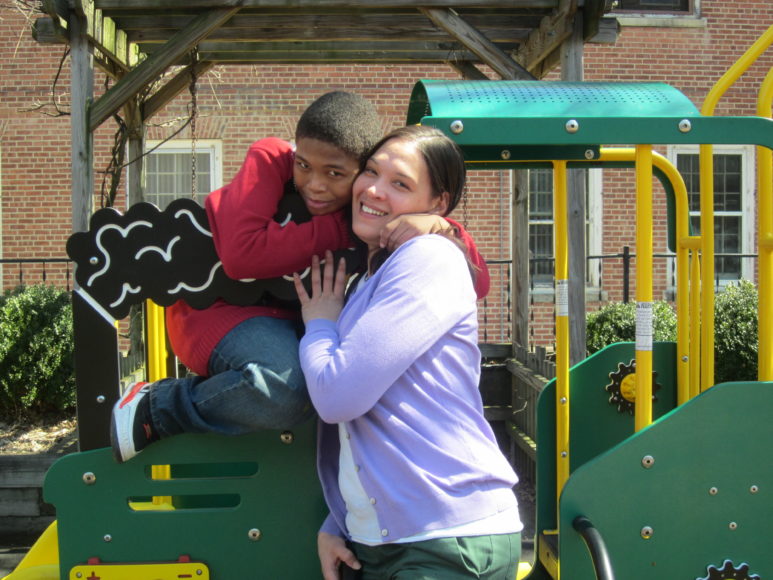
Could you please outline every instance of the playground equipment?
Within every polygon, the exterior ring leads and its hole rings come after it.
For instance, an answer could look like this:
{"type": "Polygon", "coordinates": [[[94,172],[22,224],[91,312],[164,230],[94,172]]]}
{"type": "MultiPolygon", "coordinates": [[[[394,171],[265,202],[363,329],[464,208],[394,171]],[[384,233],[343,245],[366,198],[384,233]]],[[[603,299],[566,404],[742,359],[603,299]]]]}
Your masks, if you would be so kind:
{"type": "MultiPolygon", "coordinates": [[[[658,83],[420,82],[413,88],[407,122],[434,125],[459,142],[473,167],[517,168],[551,165],[555,182],[557,378],[545,388],[539,400],[537,450],[537,556],[528,579],[645,579],[750,580],[773,577],[773,556],[767,546],[773,530],[770,512],[773,471],[767,448],[773,440],[773,335],[773,120],[773,69],[761,86],[757,117],[713,117],[717,99],[773,41],[772,26],[719,82],[700,111],[676,89],[658,83]],[[566,169],[573,167],[632,167],[636,173],[637,329],[635,344],[615,344],[569,369],[566,198],[566,169]],[[758,146],[759,381],[713,384],[713,228],[712,145],[747,144],[758,146]],[[676,344],[652,342],[652,176],[659,177],[670,199],[669,241],[677,256],[678,337],[676,344]],[[701,236],[690,233],[685,186],[675,168],[653,150],[653,144],[699,144],[701,149],[701,236]],[[618,405],[609,405],[608,383],[619,390],[618,405]],[[623,142],[634,148],[607,148],[623,142]]],[[[122,215],[107,209],[95,214],[89,232],[74,235],[69,245],[79,286],[74,296],[78,366],[79,418],[82,451],[61,458],[46,477],[45,498],[57,507],[57,520],[8,580],[36,578],[276,578],[305,579],[319,576],[314,539],[325,509],[314,471],[313,423],[288,432],[268,432],[236,438],[187,435],[162,441],[125,464],[115,464],[107,446],[109,407],[118,394],[104,391],[118,381],[114,320],[145,298],[168,304],[172,282],[200,280],[217,260],[214,253],[198,252],[172,270],[160,258],[175,226],[185,232],[187,245],[206,247],[207,227],[194,203],[178,202],[162,213],[145,204],[122,215]],[[127,251],[129,233],[142,230],[153,235],[139,242],[157,262],[154,270],[127,251]],[[145,284],[141,292],[103,293],[96,287],[109,278],[108,257],[120,289],[145,284]],[[147,286],[164,269],[166,287],[147,286]]],[[[245,288],[217,275],[206,291],[175,294],[200,306],[218,294],[240,300],[245,288]]],[[[163,374],[163,335],[154,306],[149,308],[150,381],[163,374]]]]}

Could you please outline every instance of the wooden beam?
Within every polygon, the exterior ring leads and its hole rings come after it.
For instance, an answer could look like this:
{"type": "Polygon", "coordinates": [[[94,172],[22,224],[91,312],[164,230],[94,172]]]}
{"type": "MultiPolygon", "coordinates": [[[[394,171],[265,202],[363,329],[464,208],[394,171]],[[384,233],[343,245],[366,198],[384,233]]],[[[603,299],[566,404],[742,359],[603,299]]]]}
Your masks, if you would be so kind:
{"type": "Polygon", "coordinates": [[[423,7],[418,9],[432,21],[455,38],[504,79],[517,80],[534,80],[533,76],[520,65],[514,61],[496,45],[464,20],[453,10],[446,8],[429,8],[423,7]]]}
{"type": "MultiPolygon", "coordinates": [[[[573,31],[572,27],[573,17],[576,8],[574,0],[561,0],[561,6],[559,10],[549,16],[544,17],[539,27],[530,34],[528,39],[518,50],[514,57],[517,61],[531,73],[540,70],[540,63],[555,53],[558,57],[560,48],[564,41],[572,35],[573,31]]],[[[542,66],[542,74],[536,74],[539,78],[547,72],[542,66]]]]}
{"type": "Polygon", "coordinates": [[[221,25],[237,12],[240,8],[220,8],[200,15],[185,29],[177,33],[165,44],[164,49],[152,55],[132,70],[109,90],[95,103],[90,116],[90,129],[93,130],[102,123],[165,70],[175,63],[195,46],[213,30],[221,25]]]}
{"type": "Polygon", "coordinates": [[[144,102],[142,106],[142,116],[143,120],[147,120],[151,118],[161,109],[181,92],[189,87],[192,79],[192,71],[191,66],[194,66],[193,73],[197,79],[199,78],[214,66],[214,62],[208,61],[199,61],[194,65],[190,65],[182,70],[144,102]]]}
{"type": "Polygon", "coordinates": [[[448,64],[458,72],[463,79],[468,80],[491,80],[486,75],[471,62],[467,61],[449,61],[448,64]]]}
{"type": "MultiPolygon", "coordinates": [[[[164,0],[163,5],[156,0],[99,0],[99,8],[105,11],[117,10],[123,13],[132,11],[139,12],[168,12],[172,10],[207,10],[225,7],[238,7],[244,10],[253,9],[263,10],[270,9],[306,8],[319,9],[344,9],[350,12],[398,8],[416,9],[416,0],[293,0],[291,4],[286,0],[164,0]]],[[[465,0],[463,4],[465,8],[477,7],[508,10],[519,9],[557,9],[560,0],[465,0]]],[[[449,5],[449,0],[422,0],[421,5],[427,7],[445,7],[449,5]]]]}

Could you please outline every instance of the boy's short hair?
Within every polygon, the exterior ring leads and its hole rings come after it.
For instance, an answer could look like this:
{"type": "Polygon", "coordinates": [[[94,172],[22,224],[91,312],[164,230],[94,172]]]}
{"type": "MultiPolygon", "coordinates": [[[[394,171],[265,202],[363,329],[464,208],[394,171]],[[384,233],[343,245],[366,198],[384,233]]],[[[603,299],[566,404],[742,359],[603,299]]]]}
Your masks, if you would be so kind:
{"type": "Polygon", "coordinates": [[[356,159],[360,160],[382,136],[381,124],[375,107],[366,99],[356,94],[343,91],[334,91],[324,94],[311,103],[301,116],[296,127],[296,142],[302,138],[313,138],[330,144],[342,150],[356,159]]]}

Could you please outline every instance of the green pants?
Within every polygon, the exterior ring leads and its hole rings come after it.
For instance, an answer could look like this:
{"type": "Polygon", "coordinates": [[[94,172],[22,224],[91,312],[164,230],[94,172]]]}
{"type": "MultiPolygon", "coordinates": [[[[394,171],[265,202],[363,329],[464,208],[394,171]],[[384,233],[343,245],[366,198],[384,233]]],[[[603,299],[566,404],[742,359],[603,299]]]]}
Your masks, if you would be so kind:
{"type": "Polygon", "coordinates": [[[515,580],[521,549],[521,533],[482,536],[435,539],[410,543],[369,546],[353,543],[352,548],[362,565],[362,580],[466,580],[470,579],[515,580]]]}

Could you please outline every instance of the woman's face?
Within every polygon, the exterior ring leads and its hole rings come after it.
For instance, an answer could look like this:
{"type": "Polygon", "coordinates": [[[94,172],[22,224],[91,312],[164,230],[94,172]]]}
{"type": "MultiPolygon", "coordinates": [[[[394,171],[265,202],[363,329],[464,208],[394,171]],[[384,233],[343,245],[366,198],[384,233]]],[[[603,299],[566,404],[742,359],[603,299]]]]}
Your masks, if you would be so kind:
{"type": "Polygon", "coordinates": [[[390,139],[368,159],[364,169],[355,180],[353,186],[353,203],[352,222],[354,233],[372,249],[378,249],[381,230],[390,221],[396,217],[407,213],[444,213],[446,196],[432,197],[431,183],[427,167],[423,157],[413,142],[397,139],[390,139]]]}

